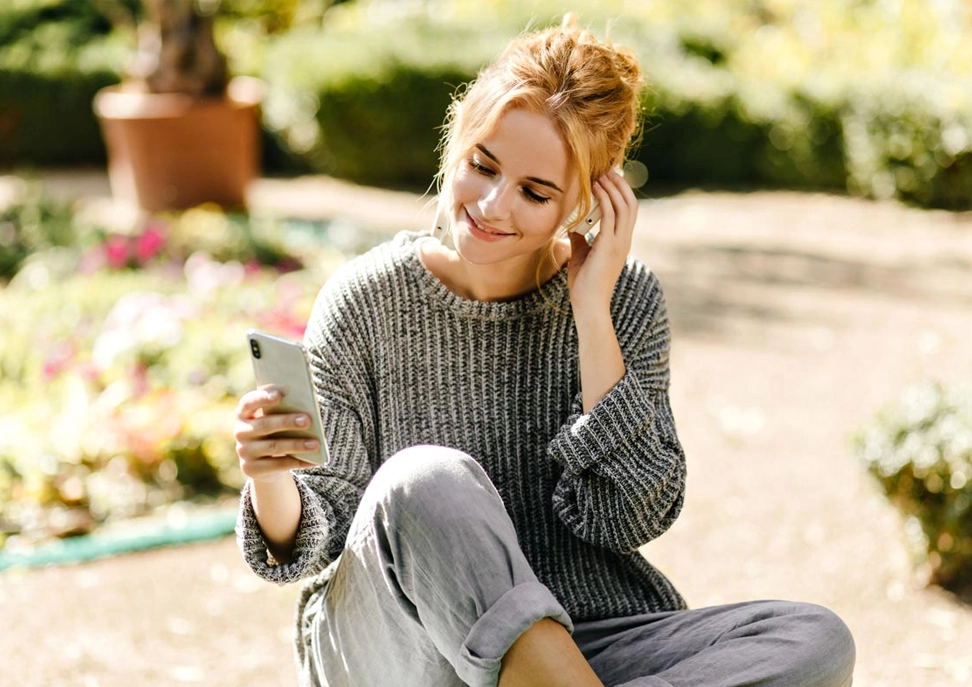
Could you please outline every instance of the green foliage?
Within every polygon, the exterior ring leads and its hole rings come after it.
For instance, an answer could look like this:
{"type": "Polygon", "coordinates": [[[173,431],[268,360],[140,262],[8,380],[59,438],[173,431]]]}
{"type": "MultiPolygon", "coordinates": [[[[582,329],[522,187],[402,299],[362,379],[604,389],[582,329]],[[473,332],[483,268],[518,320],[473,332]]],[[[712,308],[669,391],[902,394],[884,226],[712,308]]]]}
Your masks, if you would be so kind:
{"type": "Polygon", "coordinates": [[[264,36],[281,33],[297,26],[308,24],[319,23],[321,18],[330,7],[340,4],[348,0],[221,0],[218,9],[218,16],[227,22],[252,24],[259,28],[259,32],[264,36]]]}
{"type": "MultiPolygon", "coordinates": [[[[642,146],[632,154],[647,165],[652,181],[684,185],[776,186],[841,190],[877,198],[896,198],[926,206],[959,210],[972,208],[972,8],[962,0],[879,2],[855,0],[693,0],[634,4],[620,0],[579,0],[572,5],[582,24],[638,52],[649,89],[645,96],[646,127],[642,146]]],[[[558,22],[564,11],[561,3],[456,0],[428,3],[370,0],[333,4],[327,0],[224,0],[217,34],[235,73],[262,75],[270,87],[264,110],[266,171],[318,171],[367,183],[426,189],[435,176],[440,127],[450,98],[519,31],[558,22]]],[[[101,162],[104,154],[89,102],[99,86],[119,80],[124,63],[125,36],[99,34],[105,24],[95,9],[69,10],[68,0],[27,0],[16,8],[50,6],[59,9],[27,34],[24,10],[0,10],[0,32],[17,38],[0,49],[0,164],[101,162]]]]}
{"type": "MultiPolygon", "coordinates": [[[[641,147],[633,152],[656,182],[839,189],[879,198],[896,197],[923,205],[959,209],[972,207],[972,102],[966,82],[972,55],[953,28],[954,22],[969,24],[969,14],[956,5],[951,16],[929,13],[915,0],[904,0],[896,16],[876,5],[834,0],[813,5],[797,2],[754,3],[697,1],[689,3],[656,3],[637,9],[611,2],[580,8],[582,20],[594,28],[610,23],[613,40],[637,49],[646,75],[645,130],[641,147]],[[936,44],[953,48],[945,57],[934,49],[936,44]]],[[[332,14],[322,28],[283,35],[269,45],[264,69],[271,88],[265,124],[314,169],[368,183],[426,188],[435,174],[439,127],[449,98],[524,25],[539,27],[560,19],[553,5],[525,8],[503,2],[473,4],[459,0],[436,6],[436,14],[396,9],[388,2],[372,0],[332,14]]]]}
{"type": "Polygon", "coordinates": [[[22,194],[11,204],[0,213],[0,284],[14,275],[29,255],[43,250],[72,245],[78,241],[70,207],[55,201],[46,195],[41,185],[37,183],[25,184],[22,194]]]}
{"type": "Polygon", "coordinates": [[[92,102],[95,94],[100,88],[118,83],[120,76],[113,70],[94,70],[90,72],[63,70],[51,75],[31,70],[5,69],[0,65],[0,165],[41,165],[90,164],[104,162],[105,154],[98,123],[92,110],[92,102]]]}
{"type": "Polygon", "coordinates": [[[450,101],[455,84],[460,84],[464,75],[453,69],[420,70],[403,64],[383,87],[376,88],[371,78],[352,77],[345,80],[340,91],[328,90],[321,92],[316,121],[322,133],[321,142],[312,150],[313,167],[326,169],[335,176],[373,185],[421,188],[430,184],[429,170],[436,170],[438,162],[437,146],[445,110],[450,101]],[[408,111],[402,112],[405,103],[412,103],[408,111]]]}
{"type": "Polygon", "coordinates": [[[295,32],[273,44],[268,51],[266,71],[274,76],[264,109],[266,125],[315,169],[364,183],[423,188],[429,185],[438,163],[437,147],[446,108],[455,90],[471,76],[488,55],[489,35],[469,27],[445,35],[426,21],[416,20],[362,32],[336,29],[324,36],[317,29],[295,32]]]}
{"type": "Polygon", "coordinates": [[[283,224],[271,218],[253,218],[238,214],[225,214],[216,207],[202,206],[180,213],[154,217],[140,226],[111,231],[91,223],[73,204],[55,200],[46,193],[41,183],[21,180],[19,192],[10,204],[0,212],[0,284],[13,278],[23,269],[40,260],[42,272],[54,260],[62,273],[79,270],[85,273],[104,268],[116,270],[143,268],[153,263],[182,262],[201,250],[219,262],[237,262],[247,265],[269,266],[288,271],[300,268],[302,264],[295,251],[283,239],[283,224]]]}
{"type": "Polygon", "coordinates": [[[97,89],[119,82],[125,52],[123,36],[110,34],[111,24],[93,3],[64,0],[22,0],[0,9],[0,165],[35,164],[80,164],[104,161],[104,149],[91,104],[97,89]]]}
{"type": "Polygon", "coordinates": [[[899,75],[894,83],[880,83],[862,87],[851,98],[844,115],[844,124],[850,187],[852,191],[879,198],[897,197],[924,206],[963,209],[972,207],[972,77],[950,83],[935,82],[924,73],[899,75]]]}
{"type": "Polygon", "coordinates": [[[19,243],[28,252],[14,278],[0,290],[0,329],[5,335],[0,351],[0,548],[6,535],[22,545],[56,534],[78,534],[108,520],[143,514],[182,498],[236,491],[242,484],[231,437],[233,410],[240,394],[253,385],[244,332],[253,326],[299,340],[319,285],[345,260],[345,253],[333,247],[325,228],[224,214],[216,208],[203,207],[149,221],[121,234],[82,223],[73,206],[50,201],[38,187],[25,185],[24,194],[4,215],[18,219],[24,236],[41,236],[19,243]],[[278,266],[269,270],[260,260],[278,266]]]}
{"type": "Polygon", "coordinates": [[[898,404],[883,411],[872,425],[860,432],[854,441],[854,452],[879,483],[890,500],[908,519],[910,532],[921,556],[928,558],[935,583],[957,591],[972,589],[972,390],[943,389],[940,385],[927,385],[909,390],[898,404]]]}
{"type": "Polygon", "coordinates": [[[140,0],[95,0],[84,2],[68,0],[8,0],[0,10],[0,46],[7,46],[21,42],[36,43],[56,35],[55,43],[82,45],[94,37],[109,34],[113,26],[110,16],[104,11],[108,4],[120,11],[132,14],[140,6],[140,0]]]}
{"type": "Polygon", "coordinates": [[[235,398],[252,384],[244,340],[246,327],[281,315],[283,309],[297,322],[305,316],[314,285],[299,282],[300,299],[286,298],[284,283],[267,272],[246,277],[242,266],[226,267],[200,256],[188,264],[184,278],[175,282],[159,273],[106,271],[49,282],[41,289],[16,284],[0,294],[0,320],[12,343],[0,353],[4,381],[0,402],[3,430],[0,440],[0,472],[8,476],[0,486],[0,516],[6,530],[31,540],[51,533],[53,515],[66,508],[86,512],[90,523],[144,513],[173,500],[240,487],[230,428],[235,398]]]}

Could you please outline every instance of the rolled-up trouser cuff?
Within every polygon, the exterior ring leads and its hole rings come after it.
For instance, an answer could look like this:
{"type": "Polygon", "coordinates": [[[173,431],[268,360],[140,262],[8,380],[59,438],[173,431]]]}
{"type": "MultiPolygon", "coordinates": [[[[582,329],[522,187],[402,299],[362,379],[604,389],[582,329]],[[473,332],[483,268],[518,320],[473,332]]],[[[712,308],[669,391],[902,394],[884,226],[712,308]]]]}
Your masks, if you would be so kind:
{"type": "Polygon", "coordinates": [[[472,626],[460,650],[458,664],[455,668],[460,678],[471,687],[493,687],[497,684],[503,656],[524,631],[543,618],[549,617],[563,625],[571,633],[574,627],[566,612],[547,587],[538,582],[527,582],[518,585],[504,593],[472,626]]]}

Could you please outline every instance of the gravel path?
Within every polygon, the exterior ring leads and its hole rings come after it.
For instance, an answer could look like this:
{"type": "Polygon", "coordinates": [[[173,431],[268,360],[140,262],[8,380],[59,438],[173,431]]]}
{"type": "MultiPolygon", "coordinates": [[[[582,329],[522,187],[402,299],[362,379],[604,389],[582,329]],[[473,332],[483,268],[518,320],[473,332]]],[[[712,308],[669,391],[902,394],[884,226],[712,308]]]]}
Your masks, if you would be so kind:
{"type": "MultiPolygon", "coordinates": [[[[848,437],[910,384],[930,377],[947,381],[972,380],[972,216],[929,212],[832,196],[788,193],[727,194],[691,192],[644,202],[634,253],[654,267],[667,291],[674,333],[672,402],[691,470],[683,515],[669,533],[645,548],[649,558],[670,575],[693,607],[762,597],[817,601],[837,611],[849,624],[859,644],[855,687],[958,687],[972,684],[972,609],[939,590],[923,587],[908,558],[898,517],[850,456],[848,437]]],[[[0,575],[2,617],[0,686],[160,687],[181,684],[284,686],[296,683],[289,640],[296,587],[278,588],[262,583],[244,567],[231,538],[217,542],[142,553],[84,565],[0,575]]],[[[367,218],[374,226],[427,226],[428,214],[417,197],[355,188],[329,180],[310,179],[293,182],[263,181],[254,189],[254,207],[316,215],[367,218]]],[[[103,181],[55,174],[51,187],[64,194],[80,187],[96,198],[105,193],[103,181]]]]}

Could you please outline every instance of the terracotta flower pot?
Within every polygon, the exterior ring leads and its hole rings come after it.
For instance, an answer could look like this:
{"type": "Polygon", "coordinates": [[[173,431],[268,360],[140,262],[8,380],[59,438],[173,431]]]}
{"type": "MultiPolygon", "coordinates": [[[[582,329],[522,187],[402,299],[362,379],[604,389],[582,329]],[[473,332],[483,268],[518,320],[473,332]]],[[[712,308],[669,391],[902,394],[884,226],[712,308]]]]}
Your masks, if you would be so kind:
{"type": "Polygon", "coordinates": [[[134,92],[121,86],[106,87],[96,94],[93,107],[100,121],[108,155],[109,178],[113,195],[150,212],[188,208],[206,202],[217,203],[225,207],[244,207],[247,184],[258,175],[260,152],[259,106],[264,94],[264,82],[250,77],[237,77],[231,80],[225,98],[197,98],[183,94],[134,92]]]}

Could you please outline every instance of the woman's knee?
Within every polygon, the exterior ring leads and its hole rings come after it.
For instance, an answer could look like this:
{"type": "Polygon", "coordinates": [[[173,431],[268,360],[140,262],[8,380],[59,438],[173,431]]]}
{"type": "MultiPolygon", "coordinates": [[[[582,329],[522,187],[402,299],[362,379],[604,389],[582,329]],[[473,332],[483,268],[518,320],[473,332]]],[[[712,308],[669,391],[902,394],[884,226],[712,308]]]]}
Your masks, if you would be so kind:
{"type": "Polygon", "coordinates": [[[452,448],[430,445],[419,445],[403,449],[389,458],[376,472],[367,489],[362,504],[369,508],[378,508],[386,517],[394,519],[406,518],[412,522],[452,520],[470,511],[470,506],[502,507],[502,503],[489,479],[478,463],[466,453],[452,448]]]}
{"type": "Polygon", "coordinates": [[[843,620],[832,611],[822,606],[806,603],[787,604],[787,615],[797,623],[799,641],[806,653],[804,668],[807,678],[804,683],[809,687],[850,687],[856,658],[856,651],[854,639],[850,630],[843,620]]]}

